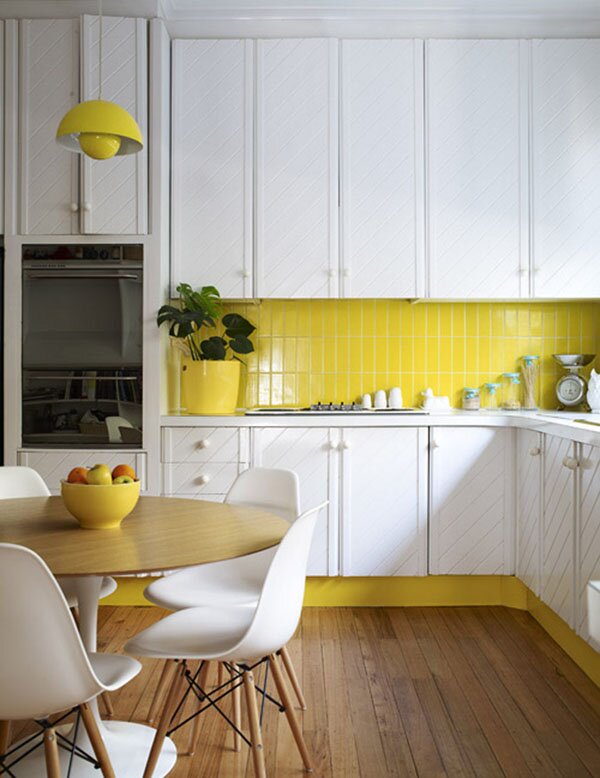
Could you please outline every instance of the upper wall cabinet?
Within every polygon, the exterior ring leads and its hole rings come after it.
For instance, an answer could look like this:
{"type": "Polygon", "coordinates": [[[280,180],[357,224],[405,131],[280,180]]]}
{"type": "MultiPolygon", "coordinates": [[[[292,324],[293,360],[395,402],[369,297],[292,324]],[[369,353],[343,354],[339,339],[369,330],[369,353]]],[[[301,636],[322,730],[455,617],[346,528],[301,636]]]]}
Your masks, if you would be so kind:
{"type": "Polygon", "coordinates": [[[526,80],[520,76],[527,63],[525,53],[526,42],[506,40],[433,40],[426,43],[426,128],[429,294],[433,298],[510,298],[528,294],[527,225],[524,216],[527,212],[526,151],[526,80]]]}
{"type": "Polygon", "coordinates": [[[423,160],[422,156],[423,108],[423,42],[410,40],[346,40],[341,43],[341,286],[344,297],[414,297],[423,294],[422,283],[423,251],[422,230],[423,160]]]}
{"type": "Polygon", "coordinates": [[[224,297],[252,296],[252,148],[253,42],[237,40],[177,40],[172,43],[172,244],[171,278],[172,294],[179,282],[184,281],[196,286],[215,284],[224,297]]]}
{"type": "MultiPolygon", "coordinates": [[[[80,20],[26,20],[21,22],[19,123],[20,143],[20,233],[45,235],[92,234],[141,234],[147,231],[147,159],[145,150],[133,156],[95,162],[68,151],[56,143],[55,132],[62,117],[77,101],[97,97],[98,71],[98,20],[94,17],[84,17],[80,20]],[[81,51],[81,89],[80,84],[80,47],[81,51]]],[[[104,21],[103,54],[103,97],[121,104],[135,116],[147,141],[147,76],[146,21],[106,17],[104,21]]]]}
{"type": "Polygon", "coordinates": [[[600,208],[600,145],[598,141],[600,130],[600,40],[539,40],[532,42],[532,155],[533,189],[532,193],[534,294],[538,297],[600,297],[600,273],[598,215],[600,208]]]}
{"type": "Polygon", "coordinates": [[[329,297],[338,294],[338,163],[338,98],[337,93],[338,71],[337,42],[329,39],[258,40],[256,54],[256,177],[255,188],[257,295],[261,297],[329,297]]]}

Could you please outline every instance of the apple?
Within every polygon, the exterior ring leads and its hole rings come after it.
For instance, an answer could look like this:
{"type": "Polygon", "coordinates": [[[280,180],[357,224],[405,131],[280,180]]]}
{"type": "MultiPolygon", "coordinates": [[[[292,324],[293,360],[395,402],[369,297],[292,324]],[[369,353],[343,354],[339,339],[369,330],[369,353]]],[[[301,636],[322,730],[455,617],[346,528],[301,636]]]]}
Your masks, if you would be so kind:
{"type": "Polygon", "coordinates": [[[86,484],[88,483],[87,478],[88,469],[84,467],[74,467],[69,473],[66,480],[70,483],[77,483],[86,484]]]}
{"type": "Polygon", "coordinates": [[[112,476],[113,480],[120,476],[127,476],[134,480],[136,479],[136,474],[134,469],[130,466],[126,464],[119,464],[114,468],[112,472],[112,476]]]}
{"type": "Polygon", "coordinates": [[[111,471],[108,465],[104,464],[96,464],[87,472],[87,483],[94,485],[108,485],[112,484],[112,478],[111,471]]]}
{"type": "Polygon", "coordinates": [[[133,483],[134,479],[127,475],[120,475],[113,479],[112,483],[115,484],[120,484],[133,483]]]}

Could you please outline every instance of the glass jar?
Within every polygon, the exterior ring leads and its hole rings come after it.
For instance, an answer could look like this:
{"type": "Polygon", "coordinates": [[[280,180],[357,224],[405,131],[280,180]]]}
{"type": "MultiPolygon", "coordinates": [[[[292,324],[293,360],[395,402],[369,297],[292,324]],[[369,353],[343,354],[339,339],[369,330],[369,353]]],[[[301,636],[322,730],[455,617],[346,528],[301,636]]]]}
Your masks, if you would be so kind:
{"type": "Polygon", "coordinates": [[[492,382],[483,384],[483,393],[481,407],[486,410],[499,410],[499,397],[498,390],[502,384],[496,383],[490,383],[492,382]]]}
{"type": "Polygon", "coordinates": [[[537,409],[539,404],[538,387],[538,382],[540,366],[540,360],[539,356],[533,355],[526,355],[522,357],[521,373],[523,388],[523,409],[537,409]]]}
{"type": "Polygon", "coordinates": [[[520,374],[517,372],[508,372],[502,374],[502,408],[506,410],[519,410],[521,407],[521,385],[520,374]]]}
{"type": "Polygon", "coordinates": [[[474,388],[466,387],[463,389],[462,404],[462,408],[465,410],[480,410],[480,392],[479,388],[474,388]]]}

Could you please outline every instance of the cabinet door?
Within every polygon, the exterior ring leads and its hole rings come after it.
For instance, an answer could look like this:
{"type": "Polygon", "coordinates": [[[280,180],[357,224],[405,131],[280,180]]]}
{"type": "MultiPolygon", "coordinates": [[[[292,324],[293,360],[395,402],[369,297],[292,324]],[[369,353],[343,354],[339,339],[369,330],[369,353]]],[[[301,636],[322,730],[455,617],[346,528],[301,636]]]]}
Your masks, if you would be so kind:
{"type": "Polygon", "coordinates": [[[427,116],[426,154],[428,161],[428,220],[430,295],[437,298],[505,298],[528,294],[526,145],[526,104],[527,90],[524,42],[505,40],[431,40],[426,43],[426,94],[427,116]]]}
{"type": "Polygon", "coordinates": [[[578,563],[577,567],[578,575],[577,587],[578,609],[577,631],[587,640],[591,641],[589,634],[587,618],[587,583],[592,580],[600,580],[600,447],[585,445],[581,446],[580,467],[580,498],[578,563]]]}
{"type": "MultiPolygon", "coordinates": [[[[147,232],[147,151],[148,139],[147,116],[148,65],[147,56],[147,22],[143,19],[104,17],[102,47],[102,99],[116,102],[128,111],[138,122],[144,139],[144,148],[139,153],[98,161],[82,155],[82,232],[92,234],[142,234],[147,232]]],[[[98,45],[99,37],[99,17],[84,16],[82,20],[82,100],[98,99],[99,75],[98,45]]]]}
{"type": "Polygon", "coordinates": [[[341,243],[342,292],[345,297],[414,297],[421,294],[423,253],[422,182],[423,158],[423,42],[407,40],[344,40],[341,45],[341,208],[342,220],[341,243]]]}
{"type": "Polygon", "coordinates": [[[542,484],[542,439],[540,433],[527,430],[517,430],[517,549],[516,574],[536,595],[540,595],[540,569],[541,539],[540,535],[542,484]]]}
{"type": "Polygon", "coordinates": [[[172,117],[172,253],[171,276],[172,295],[178,283],[184,281],[196,287],[214,283],[224,297],[246,297],[252,295],[252,242],[253,42],[238,40],[177,40],[173,42],[172,117]]]}
{"type": "Polygon", "coordinates": [[[329,499],[328,508],[320,512],[309,560],[308,575],[338,575],[338,505],[337,500],[339,475],[337,443],[340,435],[337,430],[297,428],[282,429],[276,428],[265,428],[253,430],[254,444],[253,463],[258,466],[289,469],[296,472],[300,482],[301,510],[307,510],[329,499]]]}
{"type": "Polygon", "coordinates": [[[565,466],[575,461],[575,443],[553,436],[546,435],[544,442],[544,503],[542,541],[543,552],[542,557],[541,598],[547,604],[572,627],[574,626],[574,529],[575,505],[575,482],[574,471],[565,466]]]}
{"type": "Polygon", "coordinates": [[[343,430],[341,566],[342,576],[404,576],[427,575],[427,429],[358,429],[343,430]]]}
{"type": "Polygon", "coordinates": [[[532,42],[532,193],[534,294],[539,297],[600,297],[600,263],[598,259],[598,214],[600,210],[600,183],[596,174],[600,166],[600,145],[596,142],[600,131],[600,40],[538,40],[532,42]]]}
{"type": "Polygon", "coordinates": [[[256,238],[257,296],[262,297],[291,298],[336,296],[337,292],[338,258],[337,234],[338,178],[337,151],[337,42],[332,39],[287,39],[283,40],[262,40],[257,42],[256,189],[256,238]]]}
{"type": "Polygon", "coordinates": [[[512,430],[497,428],[431,428],[430,459],[431,486],[430,533],[430,574],[513,574],[513,538],[512,531],[513,511],[511,490],[512,482],[512,430]]]}
{"type": "Polygon", "coordinates": [[[56,131],[63,116],[79,101],[79,54],[78,21],[70,19],[26,20],[20,24],[20,121],[19,134],[20,156],[20,230],[22,234],[68,235],[78,232],[78,155],[56,144],[56,131]]]}

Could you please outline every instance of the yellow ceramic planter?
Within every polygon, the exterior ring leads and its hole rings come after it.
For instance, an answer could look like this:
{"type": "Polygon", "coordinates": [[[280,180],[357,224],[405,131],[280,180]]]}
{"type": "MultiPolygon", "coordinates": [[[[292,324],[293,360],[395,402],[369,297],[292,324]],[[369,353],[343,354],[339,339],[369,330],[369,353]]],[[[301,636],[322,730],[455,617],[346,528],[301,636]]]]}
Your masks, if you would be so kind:
{"type": "Polygon", "coordinates": [[[236,411],[240,377],[240,362],[236,360],[218,361],[205,360],[199,361],[183,358],[181,368],[181,405],[188,413],[205,415],[220,414],[230,414],[236,411]]]}
{"type": "Polygon", "coordinates": [[[77,519],[81,527],[89,529],[109,529],[119,527],[122,521],[134,508],[140,496],[140,481],[135,481],[131,483],[99,485],[61,482],[61,492],[65,506],[70,513],[77,519]]]}

